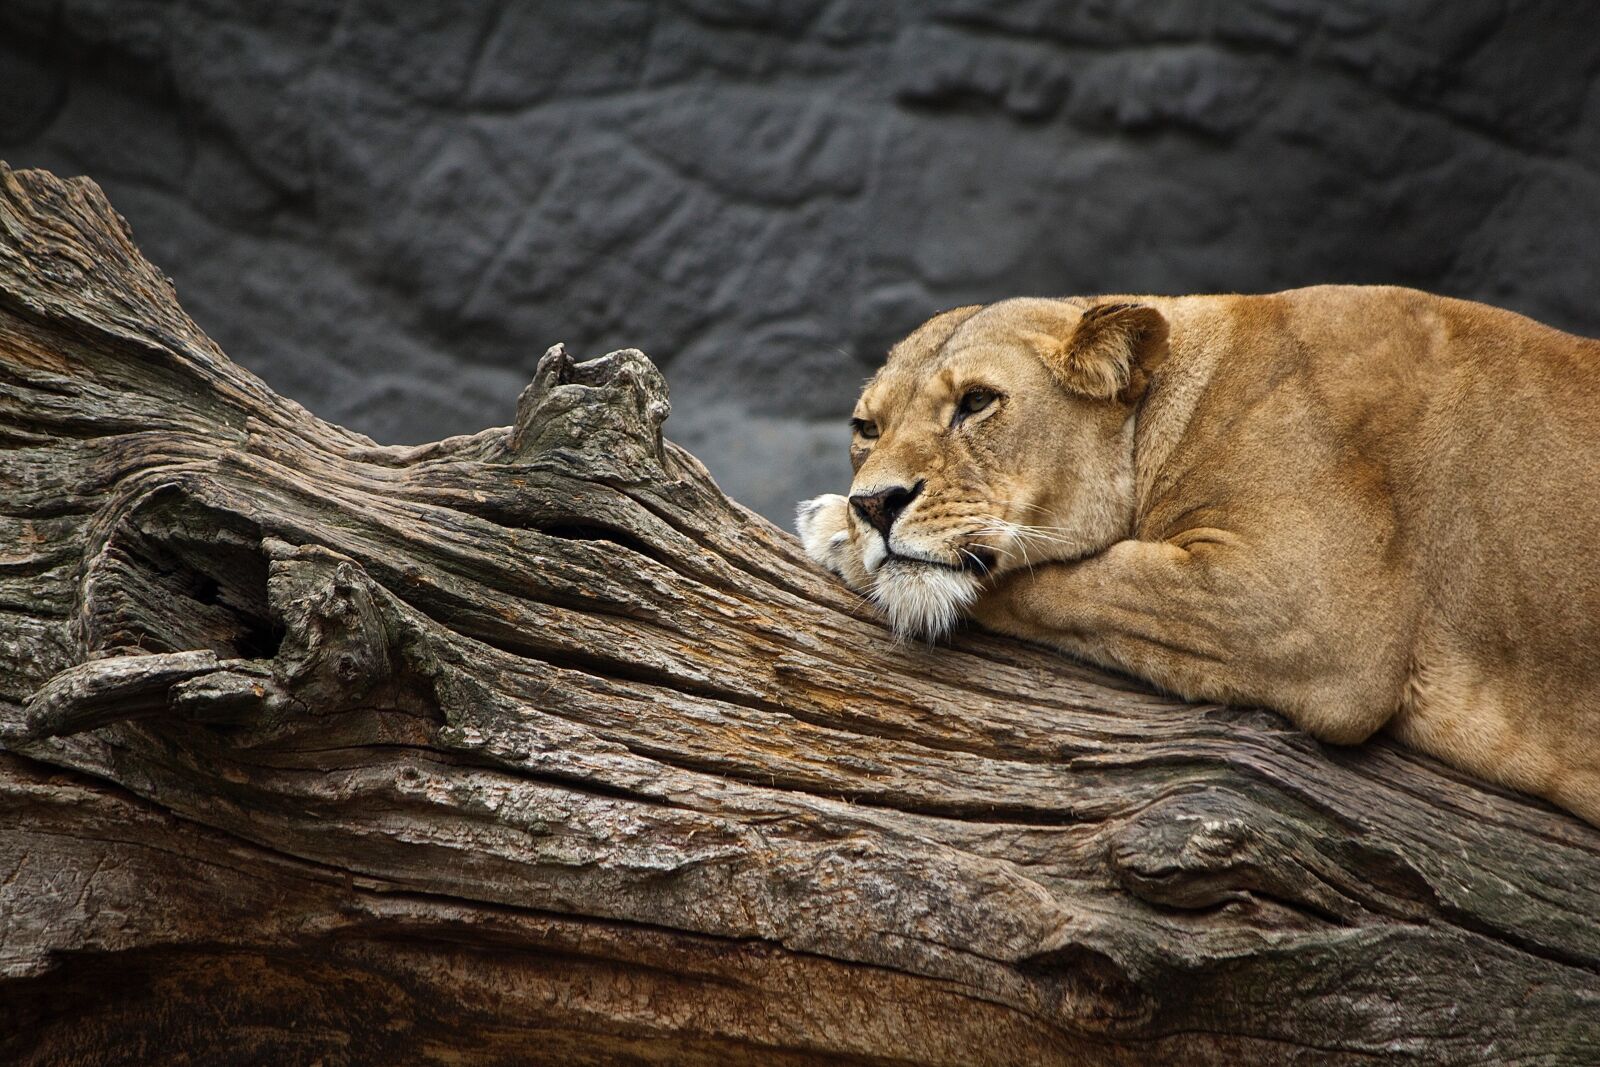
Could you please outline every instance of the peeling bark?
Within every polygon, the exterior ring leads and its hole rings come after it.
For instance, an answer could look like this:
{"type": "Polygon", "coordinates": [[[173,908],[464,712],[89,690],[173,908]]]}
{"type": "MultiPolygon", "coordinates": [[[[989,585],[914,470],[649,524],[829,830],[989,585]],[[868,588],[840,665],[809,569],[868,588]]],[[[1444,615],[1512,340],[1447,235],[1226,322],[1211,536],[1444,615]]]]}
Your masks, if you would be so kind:
{"type": "Polygon", "coordinates": [[[1466,1063],[1592,1064],[1600,1060],[1600,832],[1538,802],[1494,790],[1381,740],[1352,751],[1324,747],[1267,712],[1183,703],[1032,649],[970,633],[939,650],[898,644],[857,600],[807,563],[792,539],[722,496],[696,460],[662,438],[667,388],[650,361],[630,350],[582,364],[553,347],[517,405],[515,425],[414,448],[385,447],[317,419],[231,363],[189,320],[93,183],[0,169],[0,731],[0,1058],[7,1062],[566,1062],[1007,1064],[1466,1063]]]}

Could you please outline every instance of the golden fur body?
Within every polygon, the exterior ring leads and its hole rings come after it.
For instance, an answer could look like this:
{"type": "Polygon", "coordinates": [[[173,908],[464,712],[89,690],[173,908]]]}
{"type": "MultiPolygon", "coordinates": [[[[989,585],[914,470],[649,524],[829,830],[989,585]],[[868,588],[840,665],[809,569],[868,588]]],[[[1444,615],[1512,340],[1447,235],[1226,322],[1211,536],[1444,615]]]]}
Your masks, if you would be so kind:
{"type": "Polygon", "coordinates": [[[901,631],[934,632],[959,611],[985,625],[1136,674],[1186,698],[1271,706],[1326,741],[1357,743],[1379,728],[1462,769],[1545,797],[1600,825],[1600,345],[1493,307],[1396,288],[1327,286],[1269,295],[1022,300],[944,313],[902,342],[864,393],[856,414],[877,438],[856,440],[854,493],[923,482],[888,533],[872,528],[838,496],[802,505],[801,532],[812,554],[885,605],[901,631]],[[959,415],[975,383],[1000,395],[977,415],[959,415]]]}

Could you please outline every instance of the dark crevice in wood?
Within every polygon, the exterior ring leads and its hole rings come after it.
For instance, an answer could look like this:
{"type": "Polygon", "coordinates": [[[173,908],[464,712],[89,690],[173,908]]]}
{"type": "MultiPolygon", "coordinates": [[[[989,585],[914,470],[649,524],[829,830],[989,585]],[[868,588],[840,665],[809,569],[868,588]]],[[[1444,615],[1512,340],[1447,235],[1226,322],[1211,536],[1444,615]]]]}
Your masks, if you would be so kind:
{"type": "Polygon", "coordinates": [[[51,551],[18,559],[0,560],[0,577],[21,578],[41,576],[54,569],[73,562],[73,553],[65,551],[51,551]]]}
{"type": "Polygon", "coordinates": [[[13,367],[0,364],[0,382],[12,387],[12,390],[27,390],[70,400],[78,398],[78,391],[69,384],[46,380],[20,373],[13,367]]]}
{"type": "Polygon", "coordinates": [[[582,514],[540,514],[536,516],[496,503],[453,497],[445,506],[485,520],[503,528],[529,531],[564,540],[596,542],[614,545],[688,577],[695,577],[680,570],[683,564],[630,531],[611,523],[597,522],[582,514]]]}
{"type": "Polygon", "coordinates": [[[285,633],[282,623],[272,618],[267,593],[268,564],[259,551],[251,551],[248,532],[227,540],[184,532],[205,529],[197,513],[189,512],[157,534],[127,523],[107,543],[93,573],[95,594],[85,618],[91,648],[130,646],[157,652],[209,649],[226,659],[269,659],[276,655],[285,633]]]}
{"type": "Polygon", "coordinates": [[[1153,884],[1129,890],[1159,911],[1195,917],[1226,915],[1267,905],[1306,919],[1309,926],[1323,926],[1335,928],[1354,928],[1363,924],[1349,912],[1342,913],[1302,897],[1293,897],[1274,892],[1241,875],[1245,872],[1215,871],[1173,875],[1171,884],[1188,886],[1203,882],[1211,884],[1207,902],[1191,904],[1176,903],[1164,893],[1152,893],[1153,884]]]}
{"type": "Polygon", "coordinates": [[[91,498],[65,495],[55,500],[42,502],[29,506],[19,507],[0,502],[0,517],[33,520],[55,519],[87,516],[93,514],[99,502],[91,498]]]}
{"type": "Polygon", "coordinates": [[[1514,930],[1486,923],[1482,918],[1464,909],[1442,903],[1440,913],[1443,920],[1463,930],[1495,943],[1562,967],[1571,968],[1593,978],[1600,978],[1600,956],[1569,951],[1559,946],[1521,935],[1514,930]]]}
{"type": "Polygon", "coordinates": [[[630,532],[618,527],[591,522],[574,521],[550,523],[525,527],[548,536],[564,540],[610,544],[647,559],[680,576],[692,580],[704,580],[705,574],[697,575],[689,568],[630,532]]]}

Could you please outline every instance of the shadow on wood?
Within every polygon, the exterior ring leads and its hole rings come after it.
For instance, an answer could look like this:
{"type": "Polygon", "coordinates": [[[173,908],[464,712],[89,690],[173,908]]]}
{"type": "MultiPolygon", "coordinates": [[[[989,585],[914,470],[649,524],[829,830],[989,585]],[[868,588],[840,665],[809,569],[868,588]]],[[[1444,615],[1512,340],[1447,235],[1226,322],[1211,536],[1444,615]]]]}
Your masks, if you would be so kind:
{"type": "Polygon", "coordinates": [[[1595,1062],[1600,1049],[1600,832],[1536,802],[1494,791],[1380,740],[1357,751],[1325,748],[1265,712],[1183,704],[1043,653],[969,633],[946,649],[898,645],[854,597],[808,564],[791,538],[723,497],[694,458],[662,439],[667,389],[650,361],[631,350],[581,364],[554,347],[517,405],[515,425],[414,448],[385,447],[317,419],[229,362],[188,318],[92,182],[0,169],[0,803],[0,1058],[7,1062],[390,1062],[1078,1064],[1595,1062]]]}

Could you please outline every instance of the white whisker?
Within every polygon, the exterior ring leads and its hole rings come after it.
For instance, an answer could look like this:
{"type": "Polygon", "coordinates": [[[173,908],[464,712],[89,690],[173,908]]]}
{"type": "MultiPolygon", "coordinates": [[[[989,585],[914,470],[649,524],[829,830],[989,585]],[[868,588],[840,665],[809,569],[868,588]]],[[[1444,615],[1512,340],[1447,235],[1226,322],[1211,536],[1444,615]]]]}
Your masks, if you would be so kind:
{"type": "Polygon", "coordinates": [[[1044,562],[1053,556],[1077,557],[1089,546],[1081,538],[1069,536],[1069,531],[1057,526],[1039,526],[1020,523],[991,516],[975,517],[969,531],[973,536],[999,536],[1007,538],[1022,557],[1024,565],[1033,572],[1035,561],[1032,556],[1032,550],[1038,550],[1043,558],[1037,562],[1044,562]]]}

